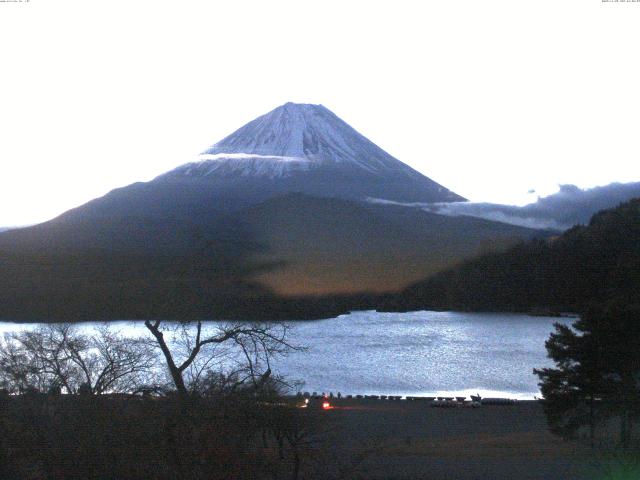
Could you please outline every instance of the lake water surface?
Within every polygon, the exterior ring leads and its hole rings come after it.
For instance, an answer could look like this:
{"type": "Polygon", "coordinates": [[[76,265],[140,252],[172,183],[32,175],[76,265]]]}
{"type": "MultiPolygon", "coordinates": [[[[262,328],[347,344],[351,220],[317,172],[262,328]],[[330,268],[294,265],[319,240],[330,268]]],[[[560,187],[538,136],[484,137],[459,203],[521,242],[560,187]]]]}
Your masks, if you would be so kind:
{"type": "MultiPolygon", "coordinates": [[[[517,398],[531,398],[539,393],[537,378],[532,372],[533,368],[553,365],[546,356],[544,342],[552,331],[554,322],[569,324],[575,320],[564,318],[536,317],[512,314],[489,314],[446,312],[379,313],[374,311],[362,311],[318,321],[292,322],[292,342],[309,347],[306,352],[296,352],[274,362],[274,371],[295,379],[304,380],[303,391],[331,392],[347,394],[436,395],[479,393],[484,396],[507,396],[517,398]]],[[[112,322],[125,333],[146,334],[143,322],[112,322]]],[[[0,333],[25,328],[33,328],[33,324],[23,325],[0,321],[0,333]]],[[[91,328],[91,324],[83,324],[83,328],[91,328]]]]}

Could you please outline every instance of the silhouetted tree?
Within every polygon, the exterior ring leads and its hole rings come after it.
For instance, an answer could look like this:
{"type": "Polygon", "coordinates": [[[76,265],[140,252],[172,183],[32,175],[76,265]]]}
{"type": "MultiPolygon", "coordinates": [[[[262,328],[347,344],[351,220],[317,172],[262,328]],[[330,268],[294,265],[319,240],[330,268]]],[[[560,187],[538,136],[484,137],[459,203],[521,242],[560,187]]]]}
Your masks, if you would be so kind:
{"type": "Polygon", "coordinates": [[[149,382],[157,361],[157,354],[147,343],[139,339],[123,337],[106,326],[99,327],[91,334],[80,333],[77,327],[67,324],[49,324],[31,331],[27,330],[6,335],[0,343],[0,385],[12,393],[23,393],[29,390],[34,390],[42,392],[60,390],[66,393],[78,393],[81,388],[94,394],[135,392],[149,382]]]}
{"type": "Polygon", "coordinates": [[[548,354],[556,364],[556,368],[534,369],[539,378],[541,390],[545,398],[545,408],[552,430],[566,437],[575,436],[585,425],[589,428],[592,444],[597,425],[612,417],[620,418],[620,442],[624,448],[628,448],[632,440],[632,425],[640,416],[640,307],[617,301],[604,306],[592,307],[571,327],[556,324],[556,330],[546,343],[548,354]]]}
{"type": "Polygon", "coordinates": [[[163,354],[167,368],[177,392],[182,395],[190,393],[201,393],[212,388],[212,381],[217,378],[224,382],[230,390],[247,385],[257,389],[267,385],[272,376],[271,363],[272,357],[285,354],[302,348],[294,345],[287,338],[289,327],[282,323],[240,323],[211,325],[208,329],[200,320],[194,323],[184,322],[166,325],[160,320],[146,320],[145,325],[155,339],[157,346],[163,354]]]}

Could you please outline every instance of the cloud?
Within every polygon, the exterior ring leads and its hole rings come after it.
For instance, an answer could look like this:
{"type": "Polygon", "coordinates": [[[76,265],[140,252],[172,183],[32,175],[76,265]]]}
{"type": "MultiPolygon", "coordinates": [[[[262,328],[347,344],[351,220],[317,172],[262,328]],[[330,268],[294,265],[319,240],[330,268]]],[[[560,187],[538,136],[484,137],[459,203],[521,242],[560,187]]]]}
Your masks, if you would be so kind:
{"type": "Polygon", "coordinates": [[[12,230],[23,228],[30,226],[31,225],[22,225],[18,226],[8,226],[0,227],[0,233],[12,230]]]}
{"type": "Polygon", "coordinates": [[[640,197],[640,181],[631,183],[614,183],[589,189],[582,189],[574,185],[561,185],[558,192],[545,197],[539,197],[537,201],[522,207],[498,204],[465,202],[425,204],[418,203],[406,204],[380,199],[368,199],[372,203],[392,204],[418,208],[435,213],[452,216],[472,216],[532,228],[565,230],[576,224],[586,224],[594,213],[603,209],[614,207],[620,203],[636,197],[640,197]]]}

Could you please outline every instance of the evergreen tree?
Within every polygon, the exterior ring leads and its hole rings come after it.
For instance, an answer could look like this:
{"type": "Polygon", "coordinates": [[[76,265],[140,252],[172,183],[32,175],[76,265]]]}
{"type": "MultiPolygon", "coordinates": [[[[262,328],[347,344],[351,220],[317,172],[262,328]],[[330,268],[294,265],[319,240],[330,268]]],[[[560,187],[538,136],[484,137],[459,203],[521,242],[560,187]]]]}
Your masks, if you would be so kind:
{"type": "Polygon", "coordinates": [[[556,324],[555,330],[546,343],[548,354],[556,364],[556,368],[534,369],[539,378],[541,390],[545,398],[545,409],[552,431],[566,437],[574,437],[587,428],[593,443],[597,425],[612,417],[617,417],[620,423],[620,442],[625,449],[632,444],[632,426],[640,417],[640,306],[633,306],[625,302],[613,301],[605,306],[591,307],[572,327],[556,324]]]}

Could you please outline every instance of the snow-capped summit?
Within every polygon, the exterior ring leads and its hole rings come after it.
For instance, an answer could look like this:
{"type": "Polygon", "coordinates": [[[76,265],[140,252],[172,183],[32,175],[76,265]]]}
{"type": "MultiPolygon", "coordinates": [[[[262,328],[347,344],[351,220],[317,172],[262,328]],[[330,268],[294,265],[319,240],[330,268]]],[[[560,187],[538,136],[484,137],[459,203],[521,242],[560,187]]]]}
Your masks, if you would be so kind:
{"type": "Polygon", "coordinates": [[[307,169],[325,165],[330,165],[362,169],[381,176],[391,171],[401,171],[410,176],[417,175],[415,171],[398,161],[364,137],[322,105],[287,103],[256,119],[214,145],[203,153],[204,159],[221,160],[225,158],[237,160],[241,154],[243,158],[261,160],[271,163],[283,162],[287,167],[279,169],[279,173],[285,174],[298,169],[307,169]]]}
{"type": "Polygon", "coordinates": [[[458,201],[464,199],[444,188],[395,158],[374,144],[322,105],[287,103],[255,119],[212,146],[201,154],[197,161],[185,164],[162,176],[161,178],[224,179],[228,182],[235,178],[260,179],[278,182],[284,191],[297,191],[321,195],[363,199],[367,197],[382,198],[391,200],[430,201],[458,201]],[[289,183],[292,188],[287,188],[284,183],[289,183]]]}

